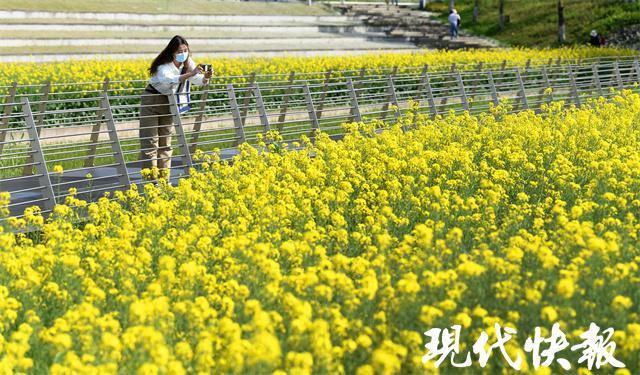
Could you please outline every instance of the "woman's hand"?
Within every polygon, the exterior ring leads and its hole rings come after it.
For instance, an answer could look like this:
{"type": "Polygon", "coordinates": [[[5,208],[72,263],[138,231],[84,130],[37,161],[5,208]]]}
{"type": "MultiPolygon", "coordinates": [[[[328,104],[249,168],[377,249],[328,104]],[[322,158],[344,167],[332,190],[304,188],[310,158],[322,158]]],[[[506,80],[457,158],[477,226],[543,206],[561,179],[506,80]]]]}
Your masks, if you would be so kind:
{"type": "Polygon", "coordinates": [[[203,72],[201,67],[198,65],[190,72],[190,76],[192,77],[203,72]]]}

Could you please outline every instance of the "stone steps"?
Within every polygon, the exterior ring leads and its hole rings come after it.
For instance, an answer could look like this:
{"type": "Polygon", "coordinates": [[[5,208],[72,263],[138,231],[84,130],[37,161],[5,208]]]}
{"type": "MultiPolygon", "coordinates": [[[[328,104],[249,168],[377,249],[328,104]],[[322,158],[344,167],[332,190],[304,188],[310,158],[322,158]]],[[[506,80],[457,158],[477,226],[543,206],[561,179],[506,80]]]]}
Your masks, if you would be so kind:
{"type": "Polygon", "coordinates": [[[222,57],[257,56],[340,54],[355,54],[378,51],[409,51],[421,48],[491,48],[497,45],[491,40],[466,35],[463,31],[460,38],[450,40],[448,27],[432,17],[430,13],[416,10],[408,6],[395,7],[382,4],[333,5],[342,12],[342,16],[227,16],[217,15],[201,16],[158,14],[32,12],[0,11],[0,18],[9,22],[0,22],[0,37],[4,41],[0,47],[0,55],[5,62],[44,61],[62,61],[74,58],[152,58],[167,42],[175,34],[185,35],[200,56],[222,57]]]}
{"type": "Polygon", "coordinates": [[[3,61],[10,62],[39,61],[62,61],[74,58],[124,58],[153,58],[166,44],[173,35],[180,34],[187,38],[199,56],[230,57],[263,55],[268,56],[292,54],[303,55],[332,54],[358,54],[367,51],[404,51],[417,49],[410,37],[399,35],[389,35],[390,27],[364,24],[362,16],[198,16],[160,14],[146,15],[119,13],[115,14],[40,12],[14,12],[0,11],[0,19],[11,19],[12,23],[0,24],[0,37],[3,41],[0,51],[3,61]],[[24,22],[16,22],[21,15],[24,22]]]}
{"type": "Polygon", "coordinates": [[[340,10],[342,14],[349,17],[361,19],[364,24],[371,27],[384,27],[388,35],[395,37],[405,38],[420,47],[425,48],[446,48],[450,49],[469,48],[493,48],[498,47],[498,43],[490,39],[468,35],[462,29],[457,39],[450,38],[449,26],[434,18],[434,14],[414,9],[407,5],[398,7],[392,6],[388,7],[384,4],[358,4],[356,5],[334,5],[334,8],[340,10]]]}
{"type": "Polygon", "coordinates": [[[315,23],[330,23],[352,21],[357,21],[357,18],[351,18],[343,16],[307,16],[285,15],[215,15],[161,14],[111,13],[69,12],[23,11],[0,11],[0,19],[11,19],[15,20],[26,19],[41,19],[50,22],[60,21],[69,22],[129,23],[134,24],[167,23],[190,24],[213,24],[256,25],[304,24],[315,23]]]}
{"type": "MultiPolygon", "coordinates": [[[[100,38],[82,39],[78,38],[70,39],[41,38],[37,39],[30,38],[26,39],[3,39],[1,48],[12,47],[50,47],[57,46],[61,47],[72,46],[80,47],[89,45],[93,47],[106,46],[110,47],[125,46],[135,46],[141,49],[152,47],[154,51],[159,47],[164,47],[167,43],[167,37],[163,38],[100,38]]],[[[284,37],[280,35],[267,35],[260,38],[261,43],[276,44],[297,44],[302,43],[316,45],[332,44],[337,43],[341,45],[354,45],[362,41],[388,43],[398,40],[405,42],[405,37],[401,35],[389,37],[382,33],[363,33],[359,34],[310,35],[295,37],[284,37]]],[[[254,46],[256,42],[255,38],[237,38],[221,37],[219,38],[189,38],[189,43],[198,46],[198,50],[211,49],[228,46],[254,46]]]]}
{"type": "Polygon", "coordinates": [[[259,33],[288,33],[292,34],[321,32],[328,33],[361,32],[384,32],[384,27],[367,26],[359,22],[336,23],[332,24],[312,23],[304,25],[295,24],[287,25],[234,25],[230,24],[214,25],[177,25],[173,24],[151,25],[105,24],[58,24],[54,23],[20,24],[3,24],[0,19],[0,32],[5,32],[12,35],[24,35],[38,33],[53,35],[57,33],[76,33],[75,36],[80,36],[84,33],[90,33],[105,32],[126,34],[127,33],[142,33],[151,34],[161,32],[171,32],[175,34],[198,33],[220,33],[224,32],[255,37],[259,33]]]}

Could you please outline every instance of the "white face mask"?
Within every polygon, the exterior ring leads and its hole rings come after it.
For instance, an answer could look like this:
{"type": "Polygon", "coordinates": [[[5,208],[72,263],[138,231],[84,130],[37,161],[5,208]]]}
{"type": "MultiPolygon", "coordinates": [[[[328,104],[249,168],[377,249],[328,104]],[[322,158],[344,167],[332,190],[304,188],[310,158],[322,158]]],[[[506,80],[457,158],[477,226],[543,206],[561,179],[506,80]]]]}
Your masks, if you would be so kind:
{"type": "Polygon", "coordinates": [[[182,52],[184,53],[180,53],[176,54],[176,61],[180,62],[181,63],[185,62],[187,60],[189,53],[187,52],[182,52]]]}

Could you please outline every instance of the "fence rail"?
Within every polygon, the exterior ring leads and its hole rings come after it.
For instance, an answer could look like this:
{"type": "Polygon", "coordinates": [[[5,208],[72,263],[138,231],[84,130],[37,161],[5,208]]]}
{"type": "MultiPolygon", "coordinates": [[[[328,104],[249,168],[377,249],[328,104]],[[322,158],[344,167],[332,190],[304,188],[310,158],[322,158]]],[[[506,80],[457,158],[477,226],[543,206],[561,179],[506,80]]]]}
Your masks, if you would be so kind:
{"type": "MultiPolygon", "coordinates": [[[[451,112],[481,113],[505,98],[513,103],[512,111],[537,110],[544,104],[557,99],[579,106],[589,97],[608,97],[625,88],[635,88],[640,81],[640,65],[637,59],[586,59],[581,61],[529,61],[523,66],[507,66],[506,62],[469,66],[425,67],[401,69],[393,67],[368,74],[365,70],[279,75],[255,75],[224,78],[244,81],[240,83],[225,83],[220,79],[191,93],[191,111],[180,114],[174,95],[169,97],[174,126],[171,182],[188,175],[189,168],[202,162],[192,158],[196,150],[219,152],[221,159],[230,159],[238,153],[237,146],[242,142],[256,143],[260,134],[277,129],[286,141],[300,140],[304,135],[313,138],[316,131],[327,132],[334,140],[344,136],[341,123],[374,119],[395,120],[408,111],[410,101],[417,102],[417,111],[433,117],[451,112]]],[[[140,165],[139,107],[145,81],[118,82],[120,88],[112,89],[114,82],[107,80],[103,82],[77,83],[73,92],[58,92],[54,83],[39,85],[13,85],[0,87],[0,183],[0,191],[11,192],[10,216],[22,216],[26,207],[37,205],[46,215],[69,195],[69,188],[76,188],[79,197],[87,200],[143,183],[140,165]],[[56,172],[62,166],[64,173],[56,172]]]]}

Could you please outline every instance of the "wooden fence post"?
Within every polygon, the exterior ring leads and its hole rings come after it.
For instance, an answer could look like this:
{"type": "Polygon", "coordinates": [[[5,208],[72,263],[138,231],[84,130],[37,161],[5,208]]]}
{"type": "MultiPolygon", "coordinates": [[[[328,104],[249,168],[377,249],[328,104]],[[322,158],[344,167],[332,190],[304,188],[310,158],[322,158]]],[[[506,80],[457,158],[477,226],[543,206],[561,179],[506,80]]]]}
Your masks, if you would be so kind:
{"type": "Polygon", "coordinates": [[[325,78],[323,86],[322,92],[316,113],[317,113],[317,119],[321,119],[324,106],[324,103],[326,98],[332,70],[328,70],[325,74],[325,78]]]}
{"type": "Polygon", "coordinates": [[[237,140],[234,142],[234,146],[238,146],[239,144],[244,143],[246,139],[244,129],[244,123],[243,125],[241,114],[239,110],[236,96],[235,91],[233,84],[228,84],[227,87],[234,122],[237,140]]]}
{"type": "Polygon", "coordinates": [[[616,82],[618,86],[619,91],[621,92],[624,90],[624,86],[621,75],[619,65],[619,63],[617,59],[614,63],[614,71],[616,79],[616,82]]]}
{"type": "Polygon", "coordinates": [[[528,101],[527,100],[525,88],[519,68],[516,67],[515,71],[516,73],[516,78],[519,88],[519,94],[522,108],[526,110],[529,109],[528,101]]]}
{"type": "MultiPolygon", "coordinates": [[[[46,110],[46,106],[51,90],[51,82],[50,80],[45,83],[41,97],[38,107],[38,113],[35,118],[36,130],[39,136],[40,136],[44,122],[44,113],[46,110]]],[[[26,165],[23,170],[23,175],[28,175],[32,173],[32,168],[28,165],[26,165]]],[[[27,164],[34,163],[33,155],[30,155],[27,164]]],[[[29,109],[31,112],[31,108],[29,105],[29,109]]]]}
{"type": "Polygon", "coordinates": [[[15,102],[17,87],[17,82],[13,81],[11,87],[9,90],[9,95],[6,100],[3,113],[4,117],[2,123],[0,123],[0,155],[2,153],[6,139],[7,132],[8,126],[10,122],[10,117],[9,117],[12,113],[15,102]]]}
{"type": "Polygon", "coordinates": [[[288,108],[288,104],[290,97],[292,89],[293,82],[295,78],[296,73],[292,71],[289,76],[287,88],[283,96],[283,101],[280,113],[278,120],[278,132],[282,132],[284,125],[284,121],[285,121],[288,108]]]}
{"type": "Polygon", "coordinates": [[[319,122],[317,117],[316,112],[311,94],[311,92],[307,81],[305,80],[303,83],[303,89],[305,96],[309,118],[311,120],[312,130],[315,134],[315,131],[320,130],[319,122]]]}
{"type": "Polygon", "coordinates": [[[396,121],[399,117],[399,110],[398,106],[399,106],[396,93],[392,74],[387,75],[387,100],[384,104],[380,118],[382,121],[386,120],[388,110],[391,105],[395,105],[397,107],[395,111],[395,115],[396,121]]]}
{"type": "MultiPolygon", "coordinates": [[[[351,82],[351,86],[350,90],[354,92],[355,93],[356,105],[357,105],[359,95],[358,90],[362,89],[362,83],[364,79],[366,72],[366,68],[362,67],[359,74],[359,78],[358,81],[354,84],[350,77],[347,81],[347,82],[351,82]]],[[[352,107],[350,110],[350,115],[352,118],[356,118],[360,117],[361,118],[359,110],[359,107],[357,108],[353,106],[353,100],[352,103],[352,107]],[[356,109],[358,109],[358,113],[355,112],[356,109]]],[[[357,120],[360,121],[362,120],[357,120]]]]}
{"type": "Polygon", "coordinates": [[[266,109],[258,82],[256,82],[253,89],[258,109],[261,122],[264,128],[264,134],[271,130],[270,125],[268,118],[266,109]]]}
{"type": "Polygon", "coordinates": [[[431,84],[430,79],[428,72],[425,72],[425,78],[427,94],[427,97],[429,105],[431,117],[433,120],[438,115],[438,111],[436,105],[431,84]]]}
{"type": "Polygon", "coordinates": [[[492,101],[495,106],[499,105],[499,99],[495,83],[491,69],[487,70],[487,76],[491,93],[492,101]]]}
{"type": "MultiPolygon", "coordinates": [[[[104,123],[105,110],[104,106],[100,106],[102,107],[97,111],[96,119],[96,123],[93,125],[92,130],[90,137],[90,144],[87,156],[84,163],[84,167],[87,168],[94,166],[95,160],[95,156],[97,149],[97,144],[102,126],[103,121],[104,123]]],[[[108,77],[104,81],[102,87],[102,93],[107,93],[109,88],[110,81],[108,77]]]]}
{"type": "Polygon", "coordinates": [[[347,86],[349,90],[351,105],[351,109],[352,117],[351,121],[360,122],[362,121],[362,117],[359,108],[357,91],[356,93],[351,77],[347,77],[347,86]]]}
{"type": "Polygon", "coordinates": [[[548,75],[547,68],[543,66],[542,72],[545,83],[546,88],[543,91],[550,90],[549,95],[548,93],[549,98],[549,102],[554,100],[553,95],[553,88],[550,80],[548,75]]]}
{"type": "Polygon", "coordinates": [[[245,94],[243,102],[243,106],[241,110],[241,116],[243,127],[245,124],[249,105],[252,95],[252,88],[255,82],[256,77],[256,73],[254,72],[253,72],[250,77],[250,81],[246,87],[245,94]]]}
{"type": "Polygon", "coordinates": [[[189,170],[193,167],[192,160],[182,122],[177,102],[175,95],[168,95],[170,107],[172,114],[174,126],[176,133],[177,142],[182,154],[181,156],[183,164],[183,168],[186,168],[186,175],[189,175],[189,170]]]}
{"type": "Polygon", "coordinates": [[[204,116],[206,109],[206,102],[208,98],[209,93],[208,86],[206,86],[201,95],[201,100],[198,114],[194,122],[193,130],[191,140],[190,152],[194,154],[197,149],[197,146],[204,116]]]}
{"type": "Polygon", "coordinates": [[[112,151],[114,154],[114,158],[116,162],[116,169],[119,175],[118,179],[121,185],[126,189],[130,188],[131,184],[126,165],[126,161],[121,146],[113,114],[110,103],[108,92],[104,91],[102,94],[101,105],[105,118],[111,145],[112,151]]]}
{"type": "MultiPolygon", "coordinates": [[[[470,93],[469,97],[473,103],[474,99],[475,101],[475,97],[477,89],[477,84],[476,86],[475,84],[470,87],[470,93]]],[[[475,70],[479,75],[483,68],[483,62],[481,62],[476,66],[475,70]]]]}
{"type": "Polygon", "coordinates": [[[574,101],[577,107],[581,107],[581,104],[577,87],[575,76],[571,65],[567,65],[571,86],[571,92],[574,99],[574,101]]]}
{"type": "Polygon", "coordinates": [[[469,104],[466,92],[461,73],[458,71],[456,75],[456,77],[458,84],[460,94],[461,102],[462,105],[464,110],[469,111],[469,104]]]}
{"type": "MultiPolygon", "coordinates": [[[[38,175],[38,181],[42,190],[42,194],[45,199],[44,204],[46,210],[52,211],[56,204],[55,196],[45,158],[42,150],[38,132],[29,101],[27,97],[21,98],[22,104],[22,110],[25,117],[26,126],[30,142],[32,152],[29,164],[35,163],[36,170],[38,175]]],[[[32,167],[28,165],[24,168],[29,167],[29,171],[32,171],[32,167]]]]}
{"type": "Polygon", "coordinates": [[[596,63],[595,62],[592,66],[593,81],[596,89],[597,91],[598,96],[603,96],[603,92],[601,82],[599,76],[599,71],[598,67],[596,63]]]}

